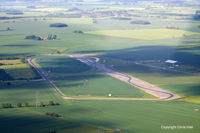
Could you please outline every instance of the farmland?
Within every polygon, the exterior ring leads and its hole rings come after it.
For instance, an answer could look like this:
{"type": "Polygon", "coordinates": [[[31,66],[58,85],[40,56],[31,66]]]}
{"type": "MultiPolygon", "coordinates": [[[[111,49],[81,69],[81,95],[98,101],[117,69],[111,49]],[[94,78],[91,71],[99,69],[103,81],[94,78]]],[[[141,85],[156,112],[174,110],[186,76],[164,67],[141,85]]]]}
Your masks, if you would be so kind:
{"type": "Polygon", "coordinates": [[[109,30],[95,31],[85,32],[88,34],[103,35],[110,36],[123,37],[128,38],[132,38],[146,40],[157,40],[161,39],[176,38],[187,36],[193,35],[198,33],[184,31],[178,30],[161,29],[143,29],[141,30],[109,30]]]}
{"type": "Polygon", "coordinates": [[[56,3],[48,1],[39,1],[31,3],[19,0],[18,3],[3,1],[0,14],[0,128],[1,132],[10,133],[54,133],[79,133],[158,133],[198,133],[200,129],[199,123],[200,103],[200,68],[200,51],[199,47],[200,35],[200,21],[193,18],[198,15],[200,5],[199,1],[185,1],[177,2],[173,1],[167,2],[163,0],[158,1],[118,2],[114,1],[108,2],[103,1],[89,2],[68,2],[60,1],[56,3]],[[182,98],[169,101],[163,101],[157,100],[153,101],[103,100],[91,100],[63,99],[47,80],[43,79],[40,75],[26,60],[30,58],[35,58],[33,62],[49,80],[66,96],[82,98],[143,98],[156,99],[156,97],[145,92],[140,89],[107,74],[69,56],[77,54],[92,54],[93,56],[86,57],[92,60],[99,59],[99,63],[120,72],[137,78],[175,94],[182,98]],[[45,39],[49,35],[57,35],[57,39],[40,41],[36,40],[28,40],[24,37],[34,35],[45,39]],[[190,128],[184,129],[164,129],[160,126],[190,126],[190,128]],[[62,23],[67,25],[67,27],[57,28],[48,26],[55,23],[62,23]],[[60,104],[57,106],[35,106],[42,103],[47,105],[52,101],[60,104]],[[167,64],[165,60],[174,60],[178,62],[174,64],[167,64]],[[11,104],[14,108],[4,108],[3,104],[11,104]],[[48,115],[53,113],[58,114],[59,117],[48,115]],[[73,31],[83,31],[80,35],[73,31]],[[150,22],[145,25],[137,22],[150,22]],[[23,107],[16,107],[21,103],[23,107]],[[30,105],[26,107],[26,102],[30,105]]]}

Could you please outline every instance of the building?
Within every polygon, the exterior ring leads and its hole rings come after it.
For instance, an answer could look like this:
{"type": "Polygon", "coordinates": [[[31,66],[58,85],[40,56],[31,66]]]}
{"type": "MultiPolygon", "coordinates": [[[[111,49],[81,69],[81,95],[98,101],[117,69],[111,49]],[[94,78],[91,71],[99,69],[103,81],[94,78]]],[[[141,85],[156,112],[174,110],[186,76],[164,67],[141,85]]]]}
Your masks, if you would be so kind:
{"type": "Polygon", "coordinates": [[[178,62],[174,60],[166,60],[165,63],[174,64],[178,62]]]}
{"type": "Polygon", "coordinates": [[[178,62],[174,60],[167,60],[164,62],[172,65],[173,66],[177,66],[175,64],[178,62]]]}
{"type": "Polygon", "coordinates": [[[47,39],[49,38],[46,37],[42,38],[42,40],[49,40],[47,39]]]}

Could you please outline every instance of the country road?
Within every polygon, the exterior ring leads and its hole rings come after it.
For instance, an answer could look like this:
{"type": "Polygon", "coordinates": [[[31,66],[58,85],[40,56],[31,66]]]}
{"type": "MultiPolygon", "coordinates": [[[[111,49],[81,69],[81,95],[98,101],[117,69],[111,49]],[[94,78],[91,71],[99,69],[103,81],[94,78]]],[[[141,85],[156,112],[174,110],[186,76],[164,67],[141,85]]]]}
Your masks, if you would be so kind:
{"type": "Polygon", "coordinates": [[[45,73],[40,70],[33,62],[34,59],[41,58],[43,57],[44,59],[46,56],[50,56],[52,55],[48,55],[35,57],[30,58],[27,60],[30,65],[40,74],[42,78],[48,82],[52,88],[54,88],[63,99],[72,99],[98,100],[146,100],[150,101],[159,100],[171,100],[180,98],[180,96],[171,92],[160,88],[149,83],[134,77],[123,73],[98,62],[100,60],[96,57],[93,56],[95,55],[83,54],[75,54],[71,55],[60,55],[63,56],[68,56],[75,59],[80,61],[90,66],[95,68],[95,69],[103,72],[113,77],[123,81],[136,87],[158,98],[158,99],[139,98],[103,98],[97,97],[99,98],[93,97],[68,97],[59,90],[56,86],[56,85],[51,82],[45,74],[45,73]],[[86,56],[91,56],[96,59],[94,60],[86,56]]]}

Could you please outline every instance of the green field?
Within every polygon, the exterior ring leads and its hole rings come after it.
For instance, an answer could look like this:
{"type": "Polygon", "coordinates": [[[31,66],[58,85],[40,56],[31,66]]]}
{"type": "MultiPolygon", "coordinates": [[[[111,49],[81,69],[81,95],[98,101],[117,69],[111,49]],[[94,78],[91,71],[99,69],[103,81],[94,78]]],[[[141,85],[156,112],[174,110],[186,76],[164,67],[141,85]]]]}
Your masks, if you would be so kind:
{"type": "Polygon", "coordinates": [[[61,22],[69,24],[92,24],[93,22],[91,18],[49,18],[43,22],[54,23],[56,23],[61,22]]]}
{"type": "Polygon", "coordinates": [[[31,67],[29,64],[25,63],[21,63],[21,61],[17,60],[1,60],[2,63],[6,63],[5,64],[0,66],[0,69],[2,69],[6,71],[8,75],[9,74],[13,79],[32,79],[39,78],[38,74],[36,73],[35,72],[31,67]]]}
{"type": "Polygon", "coordinates": [[[84,33],[91,34],[99,35],[110,36],[119,37],[132,38],[144,40],[156,40],[163,39],[174,38],[178,38],[186,36],[195,35],[193,34],[198,34],[198,33],[186,31],[181,30],[163,29],[143,29],[139,30],[109,30],[93,31],[89,31],[84,33]]]}
{"type": "Polygon", "coordinates": [[[130,2],[124,4],[120,2],[59,2],[55,3],[47,2],[34,2],[36,9],[28,8],[31,4],[28,2],[2,2],[0,17],[0,96],[0,132],[5,133],[50,133],[54,131],[57,133],[171,133],[199,133],[200,129],[199,123],[200,105],[200,76],[197,75],[200,67],[200,34],[199,21],[193,19],[199,5],[199,1],[183,1],[177,2],[175,7],[173,1],[161,1],[157,2],[143,1],[134,3],[130,2]],[[109,92],[114,97],[138,97],[153,98],[151,95],[147,94],[132,86],[100,72],[95,72],[94,69],[78,61],[62,55],[82,53],[96,53],[102,63],[148,82],[182,96],[181,99],[170,101],[111,101],[89,100],[64,100],[45,80],[29,80],[39,76],[27,63],[22,63],[20,59],[26,59],[30,57],[44,56],[33,61],[66,96],[87,97],[108,97],[109,92]],[[147,67],[133,63],[136,62],[163,62],[169,59],[177,60],[181,67],[176,70],[181,70],[185,72],[193,72],[193,74],[181,73],[147,67]],[[36,105],[38,101],[48,105],[49,101],[59,102],[60,106],[31,107],[9,108],[2,108],[4,103],[9,103],[16,107],[18,103],[23,103],[27,102],[32,105],[36,105]],[[27,36],[34,35],[42,37],[46,37],[50,34],[57,35],[57,39],[42,41],[23,39],[27,36]],[[162,124],[164,126],[192,126],[192,129],[161,129],[162,124]],[[66,23],[69,27],[61,28],[52,28],[48,26],[53,23],[66,23]],[[131,21],[137,21],[139,20],[148,21],[152,23],[148,25],[140,25],[130,24],[131,21]],[[60,115],[59,117],[46,116],[46,112],[54,112],[60,115]],[[22,11],[24,14],[17,15],[7,14],[7,12],[13,12],[22,11]],[[75,30],[85,32],[82,34],[73,33],[75,30]],[[11,30],[5,30],[9,27],[11,30]]]}
{"type": "Polygon", "coordinates": [[[108,97],[108,94],[112,94],[112,97],[145,97],[152,98],[153,96],[146,94],[144,94],[144,92],[139,91],[139,89],[125,83],[119,80],[109,76],[102,73],[98,73],[94,72],[93,68],[90,67],[74,59],[64,56],[66,57],[58,56],[54,56],[50,57],[43,57],[37,60],[36,61],[41,68],[46,72],[49,72],[50,76],[50,79],[54,81],[55,85],[65,94],[68,96],[93,97],[108,97]]]}
{"type": "Polygon", "coordinates": [[[171,133],[171,130],[161,129],[161,125],[192,125],[194,129],[174,129],[173,132],[180,133],[187,132],[197,133],[200,129],[198,122],[199,120],[199,112],[194,111],[194,109],[199,108],[199,104],[190,104],[182,102],[149,102],[139,101],[141,102],[133,101],[71,101],[58,107],[32,108],[17,109],[13,109],[1,110],[1,130],[9,132],[23,132],[21,133],[30,132],[34,132],[38,127],[37,132],[48,132],[54,130],[58,132],[64,130],[67,132],[71,130],[76,130],[80,129],[79,133],[80,132],[85,131],[92,130],[88,129],[80,128],[89,125],[96,125],[96,132],[98,133],[98,129],[105,128],[105,129],[110,128],[114,130],[117,128],[125,132],[132,132],[137,131],[137,133],[152,132],[171,133]],[[46,111],[59,113],[63,117],[59,118],[51,118],[44,115],[46,111]],[[16,128],[7,128],[11,125],[16,128]]]}

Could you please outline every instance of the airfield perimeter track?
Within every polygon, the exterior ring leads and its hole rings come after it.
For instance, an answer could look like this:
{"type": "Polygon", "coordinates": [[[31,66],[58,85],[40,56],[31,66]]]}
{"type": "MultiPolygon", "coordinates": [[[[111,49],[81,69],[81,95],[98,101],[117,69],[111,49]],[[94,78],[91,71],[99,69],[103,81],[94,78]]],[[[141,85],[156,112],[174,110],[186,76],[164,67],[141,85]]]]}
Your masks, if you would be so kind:
{"type": "Polygon", "coordinates": [[[52,88],[54,88],[63,99],[67,99],[88,100],[139,100],[150,101],[167,100],[171,100],[180,98],[180,96],[171,92],[160,88],[149,83],[134,77],[116,70],[98,62],[100,60],[91,54],[78,54],[68,55],[64,54],[66,55],[59,55],[62,56],[68,56],[75,59],[80,61],[90,66],[95,68],[95,69],[103,72],[113,77],[123,81],[132,85],[158,98],[158,99],[139,98],[103,98],[97,97],[99,98],[93,97],[69,97],[64,94],[57,88],[55,84],[53,84],[51,80],[49,80],[45,73],[40,70],[32,61],[35,59],[43,57],[51,56],[53,55],[47,55],[34,57],[30,58],[27,60],[30,65],[40,74],[42,78],[48,82],[52,88]],[[86,56],[91,56],[96,58],[96,60],[89,58],[86,56]]]}

